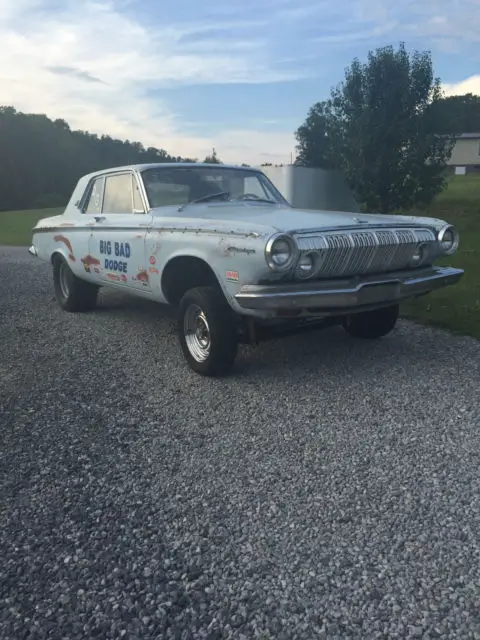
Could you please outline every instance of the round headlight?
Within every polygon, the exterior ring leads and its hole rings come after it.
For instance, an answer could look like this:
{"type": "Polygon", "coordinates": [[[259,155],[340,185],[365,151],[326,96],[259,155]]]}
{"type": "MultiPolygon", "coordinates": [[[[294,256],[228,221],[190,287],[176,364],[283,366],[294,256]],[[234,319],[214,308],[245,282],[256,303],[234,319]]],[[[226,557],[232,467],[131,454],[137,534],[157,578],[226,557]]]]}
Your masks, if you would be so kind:
{"type": "Polygon", "coordinates": [[[286,268],[291,265],[296,249],[292,239],[288,236],[282,235],[274,236],[267,242],[265,254],[268,265],[273,269],[277,268],[278,269],[286,268]]]}
{"type": "Polygon", "coordinates": [[[271,251],[271,259],[274,264],[278,266],[284,266],[289,260],[291,256],[291,248],[289,244],[286,240],[280,239],[273,244],[271,251]]]}
{"type": "Polygon", "coordinates": [[[425,254],[426,248],[424,244],[419,244],[416,249],[410,261],[410,265],[413,267],[421,265],[425,256],[425,254]]]}
{"type": "Polygon", "coordinates": [[[455,228],[451,225],[447,225],[441,229],[438,235],[438,240],[440,244],[441,249],[443,253],[448,255],[454,253],[458,247],[459,242],[459,238],[458,233],[455,228]]]}
{"type": "Polygon", "coordinates": [[[297,265],[298,277],[308,277],[313,271],[314,265],[314,261],[312,255],[308,254],[301,255],[301,257],[297,265]]]}

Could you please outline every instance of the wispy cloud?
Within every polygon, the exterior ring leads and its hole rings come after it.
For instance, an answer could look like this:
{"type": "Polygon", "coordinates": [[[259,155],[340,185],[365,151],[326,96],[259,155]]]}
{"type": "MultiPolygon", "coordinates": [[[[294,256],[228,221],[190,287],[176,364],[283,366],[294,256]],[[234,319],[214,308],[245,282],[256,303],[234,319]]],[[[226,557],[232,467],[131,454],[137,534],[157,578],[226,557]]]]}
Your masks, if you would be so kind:
{"type": "Polygon", "coordinates": [[[338,43],[343,44],[370,40],[393,33],[398,25],[396,21],[392,21],[384,24],[369,28],[363,29],[356,29],[349,31],[341,30],[334,33],[324,33],[314,40],[321,44],[338,43]]]}
{"type": "Polygon", "coordinates": [[[68,66],[56,65],[46,67],[46,69],[57,75],[65,75],[89,82],[98,82],[102,83],[103,81],[89,73],[80,69],[68,66]]]}

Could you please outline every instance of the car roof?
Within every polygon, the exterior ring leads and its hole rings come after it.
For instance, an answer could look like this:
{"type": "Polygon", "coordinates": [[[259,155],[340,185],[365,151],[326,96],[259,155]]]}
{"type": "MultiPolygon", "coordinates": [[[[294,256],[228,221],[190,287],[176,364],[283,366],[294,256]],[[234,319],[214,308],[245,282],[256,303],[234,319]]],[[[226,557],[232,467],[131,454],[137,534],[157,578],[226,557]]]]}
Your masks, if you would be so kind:
{"type": "Polygon", "coordinates": [[[219,168],[241,170],[246,170],[259,172],[259,170],[253,167],[246,167],[238,165],[221,164],[217,163],[189,162],[172,162],[166,163],[160,162],[158,163],[142,163],[110,167],[87,174],[83,176],[89,180],[94,177],[108,173],[111,173],[123,171],[142,171],[147,169],[166,168],[190,168],[194,167],[201,168],[219,168]]]}

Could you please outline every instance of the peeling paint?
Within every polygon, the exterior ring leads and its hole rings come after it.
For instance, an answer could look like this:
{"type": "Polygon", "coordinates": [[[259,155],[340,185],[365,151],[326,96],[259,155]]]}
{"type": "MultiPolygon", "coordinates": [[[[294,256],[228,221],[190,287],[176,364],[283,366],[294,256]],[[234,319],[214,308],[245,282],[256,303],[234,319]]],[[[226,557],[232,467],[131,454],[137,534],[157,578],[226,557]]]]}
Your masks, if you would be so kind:
{"type": "MultiPolygon", "coordinates": [[[[82,258],[81,257],[81,262],[83,265],[86,272],[90,273],[91,271],[91,267],[97,267],[101,264],[100,260],[89,254],[88,255],[82,258]]],[[[98,269],[95,269],[96,272],[98,272],[98,269]]]]}
{"type": "Polygon", "coordinates": [[[149,277],[147,271],[143,270],[141,271],[139,271],[136,276],[136,280],[141,282],[146,285],[148,285],[149,279],[149,277]]]}
{"type": "Polygon", "coordinates": [[[182,227],[178,226],[173,226],[171,227],[158,227],[154,228],[154,231],[159,233],[163,231],[172,233],[177,232],[185,233],[202,234],[229,236],[239,236],[249,238],[258,238],[261,236],[256,232],[249,232],[241,230],[231,229],[233,230],[222,230],[215,227],[208,227],[196,228],[185,226],[182,227]]]}
{"type": "Polygon", "coordinates": [[[74,262],[76,259],[74,255],[73,254],[73,249],[70,240],[63,235],[55,235],[54,237],[54,241],[56,242],[60,242],[64,244],[65,244],[69,251],[69,259],[74,262]]]}
{"type": "Polygon", "coordinates": [[[228,246],[225,250],[226,253],[240,253],[244,254],[251,255],[256,253],[256,251],[257,250],[243,247],[228,246]]]}

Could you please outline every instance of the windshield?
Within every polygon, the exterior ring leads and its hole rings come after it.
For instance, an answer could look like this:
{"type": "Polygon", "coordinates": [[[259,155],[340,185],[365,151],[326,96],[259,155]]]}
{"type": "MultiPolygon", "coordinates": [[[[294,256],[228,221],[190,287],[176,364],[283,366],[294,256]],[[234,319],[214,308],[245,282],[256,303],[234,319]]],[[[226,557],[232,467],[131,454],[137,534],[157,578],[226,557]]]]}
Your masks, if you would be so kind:
{"type": "Polygon", "coordinates": [[[175,205],[179,206],[194,202],[235,201],[262,202],[274,204],[278,203],[287,204],[285,200],[264,174],[254,170],[230,168],[192,165],[192,167],[159,167],[143,170],[142,177],[149,202],[151,208],[175,205]]]}

